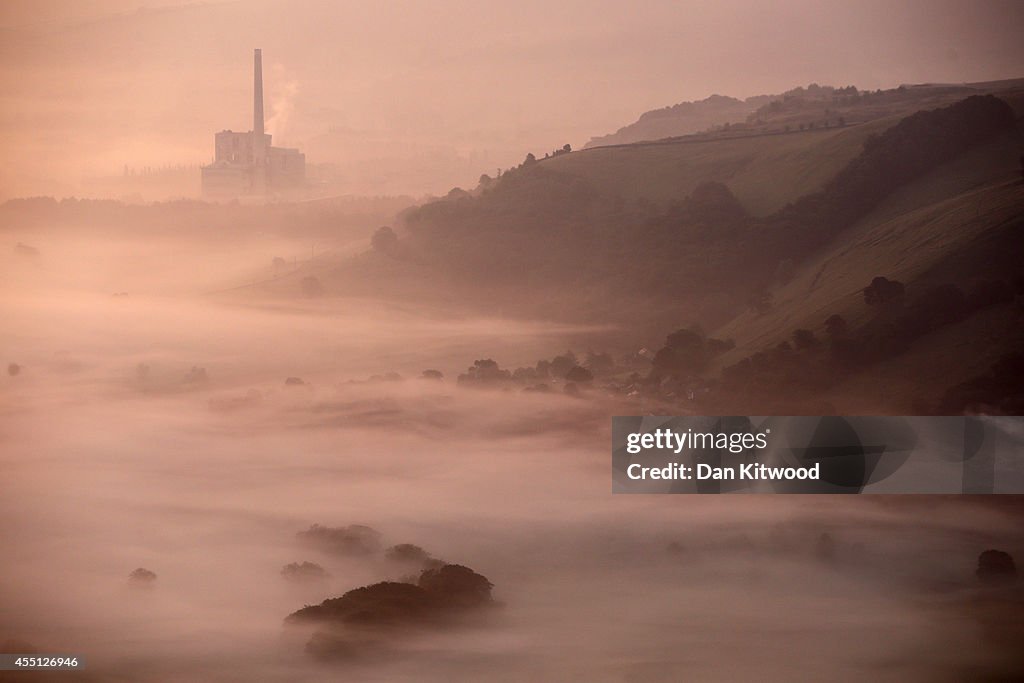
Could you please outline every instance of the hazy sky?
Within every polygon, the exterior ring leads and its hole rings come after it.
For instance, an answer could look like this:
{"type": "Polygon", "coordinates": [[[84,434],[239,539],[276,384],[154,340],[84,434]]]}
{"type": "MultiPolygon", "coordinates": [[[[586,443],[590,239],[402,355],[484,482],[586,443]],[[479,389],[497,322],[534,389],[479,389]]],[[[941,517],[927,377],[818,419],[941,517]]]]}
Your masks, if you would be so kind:
{"type": "Polygon", "coordinates": [[[907,82],[981,80],[1024,76],[1024,3],[927,0],[908,2],[641,2],[577,1],[350,3],[320,0],[187,3],[129,0],[6,0],[0,7],[0,138],[7,157],[0,175],[0,198],[54,185],[54,192],[72,188],[85,176],[119,172],[123,165],[206,162],[212,154],[212,132],[225,128],[246,130],[250,127],[251,49],[264,49],[270,129],[278,143],[302,145],[310,161],[414,158],[425,155],[463,155],[475,174],[569,142],[576,146],[628,123],[646,110],[717,93],[738,96],[777,92],[808,82],[876,88],[907,82]]]}

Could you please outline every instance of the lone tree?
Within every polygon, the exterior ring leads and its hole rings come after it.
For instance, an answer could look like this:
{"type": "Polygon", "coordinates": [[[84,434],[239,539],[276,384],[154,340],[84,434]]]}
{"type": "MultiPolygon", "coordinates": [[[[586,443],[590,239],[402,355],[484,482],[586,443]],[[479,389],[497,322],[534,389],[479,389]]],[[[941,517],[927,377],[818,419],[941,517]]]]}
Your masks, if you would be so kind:
{"type": "Polygon", "coordinates": [[[371,239],[371,246],[376,251],[387,254],[393,254],[398,246],[398,237],[392,228],[388,226],[382,226],[375,231],[371,239]]]}
{"type": "Polygon", "coordinates": [[[584,383],[584,384],[592,382],[594,378],[593,374],[587,369],[581,366],[577,365],[568,371],[565,377],[567,382],[584,383]]]}
{"type": "Polygon", "coordinates": [[[304,561],[301,563],[291,563],[284,566],[280,572],[281,576],[290,581],[302,582],[315,581],[320,581],[330,578],[330,574],[320,565],[309,561],[304,561]]]}
{"type": "Polygon", "coordinates": [[[151,585],[157,580],[157,574],[145,568],[139,567],[131,572],[129,575],[129,581],[134,585],[151,585]]]}
{"type": "Polygon", "coordinates": [[[679,329],[666,337],[666,345],[657,352],[652,362],[654,375],[659,376],[670,376],[679,378],[697,373],[706,368],[708,357],[704,335],[697,329],[692,327],[679,329]]]}
{"type": "Polygon", "coordinates": [[[864,299],[866,304],[870,306],[882,306],[896,300],[900,299],[904,294],[905,288],[903,283],[880,276],[873,279],[870,285],[863,290],[864,299]]]}
{"type": "Polygon", "coordinates": [[[1017,572],[1014,560],[1011,555],[1003,551],[993,549],[989,549],[979,555],[976,573],[977,578],[986,583],[1006,583],[1015,581],[1017,577],[1017,572]]]}
{"type": "Polygon", "coordinates": [[[829,337],[834,339],[844,336],[848,331],[848,325],[845,319],[838,314],[832,314],[825,322],[825,329],[829,337]]]}

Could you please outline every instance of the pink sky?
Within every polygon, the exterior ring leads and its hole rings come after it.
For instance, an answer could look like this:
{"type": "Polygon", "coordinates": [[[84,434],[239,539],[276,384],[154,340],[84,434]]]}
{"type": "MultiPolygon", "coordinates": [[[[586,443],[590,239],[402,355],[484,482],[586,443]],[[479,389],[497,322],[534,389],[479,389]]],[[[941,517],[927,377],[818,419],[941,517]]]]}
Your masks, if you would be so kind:
{"type": "MultiPolygon", "coordinates": [[[[7,158],[0,174],[0,198],[27,193],[73,191],[84,176],[117,173],[124,164],[204,163],[212,153],[212,132],[225,128],[248,129],[251,49],[262,46],[267,66],[267,99],[276,143],[303,146],[311,162],[378,157],[400,159],[426,155],[461,155],[475,175],[519,161],[527,152],[583,143],[633,121],[643,111],[716,93],[740,96],[777,92],[810,82],[875,89],[922,81],[960,82],[1024,76],[1024,3],[929,0],[897,3],[865,2],[517,2],[344,3],[322,0],[184,3],[117,0],[60,3],[54,0],[8,0],[0,6],[0,134],[7,158]],[[332,128],[337,131],[333,144],[320,144],[317,138],[332,128]]],[[[465,182],[460,178],[439,178],[414,192],[465,182]]]]}

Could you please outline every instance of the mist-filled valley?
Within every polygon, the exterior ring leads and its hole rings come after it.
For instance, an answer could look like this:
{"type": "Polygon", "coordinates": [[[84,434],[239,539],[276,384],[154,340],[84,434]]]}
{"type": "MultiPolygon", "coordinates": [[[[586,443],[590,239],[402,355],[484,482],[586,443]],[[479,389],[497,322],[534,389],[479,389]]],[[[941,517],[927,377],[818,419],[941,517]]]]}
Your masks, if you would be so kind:
{"type": "MultiPolygon", "coordinates": [[[[806,677],[842,680],[931,680],[1019,672],[1019,621],[975,584],[978,553],[994,546],[1021,556],[1020,513],[976,500],[895,499],[887,504],[854,497],[610,496],[608,416],[643,411],[637,399],[594,388],[567,395],[557,380],[549,392],[454,380],[479,358],[495,358],[504,367],[526,366],[612,334],[607,327],[469,314],[453,305],[415,306],[370,297],[310,296],[296,285],[288,297],[245,284],[266,277],[274,256],[301,270],[311,240],[268,229],[242,235],[154,229],[148,237],[126,226],[35,226],[6,228],[3,261],[4,379],[2,416],[3,536],[0,638],[42,651],[79,652],[88,662],[83,672],[52,674],[77,680],[459,680],[792,680],[794,659],[806,677]],[[424,558],[394,552],[402,544],[415,544],[433,559],[467,567],[494,584],[486,611],[462,618],[370,627],[348,624],[341,654],[307,648],[313,629],[283,621],[298,609],[379,581],[414,581],[424,558]],[[308,541],[312,524],[343,531],[369,526],[365,548],[308,541]]],[[[365,251],[372,229],[352,229],[319,248],[335,255],[365,251]]]]}
{"type": "Polygon", "coordinates": [[[1021,3],[905,0],[899,3],[523,2],[503,7],[445,0],[427,4],[257,0],[10,0],[0,4],[0,568],[0,681],[200,682],[368,681],[372,682],[1013,681],[1024,679],[1024,503],[1019,416],[1024,412],[1024,64],[1021,3]],[[814,481],[686,486],[671,473],[735,457],[760,466],[813,462],[814,481]],[[674,463],[630,439],[685,422],[714,422],[727,442],[677,444],[674,463]],[[656,478],[626,486],[627,462],[656,478]],[[56,670],[49,658],[79,657],[76,671],[56,670]],[[771,427],[810,424],[804,439],[771,427]]]}

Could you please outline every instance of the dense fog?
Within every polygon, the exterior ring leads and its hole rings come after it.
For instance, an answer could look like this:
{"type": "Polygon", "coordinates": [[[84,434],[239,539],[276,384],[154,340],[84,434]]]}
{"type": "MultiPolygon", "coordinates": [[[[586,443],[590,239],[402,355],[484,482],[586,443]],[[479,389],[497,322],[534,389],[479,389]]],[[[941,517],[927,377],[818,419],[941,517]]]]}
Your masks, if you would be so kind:
{"type": "Polygon", "coordinates": [[[1021,550],[1020,521],[980,505],[825,497],[610,496],[609,416],[631,410],[610,397],[479,390],[456,386],[454,378],[477,358],[492,357],[511,368],[562,351],[581,328],[503,319],[479,319],[364,299],[287,300],[218,292],[228,283],[254,277],[275,253],[299,253],[307,246],[268,237],[229,249],[191,238],[93,240],[84,229],[73,238],[53,232],[7,233],[2,259],[2,361],[13,365],[1,379],[0,640],[29,643],[39,652],[79,653],[89,664],[82,680],[337,680],[340,670],[361,680],[793,680],[794,665],[809,679],[933,680],[1014,666],[1012,650],[990,633],[972,595],[977,554],[990,546],[1021,550]],[[368,525],[382,534],[382,547],[411,542],[444,561],[466,565],[491,580],[497,606],[477,622],[386,636],[384,653],[326,665],[307,656],[303,629],[283,625],[288,613],[367,584],[409,574],[378,551],[346,557],[301,542],[296,534],[312,526],[368,525]],[[304,562],[318,563],[328,576],[315,581],[287,581],[281,567],[304,562]],[[137,567],[156,573],[149,582],[128,579],[137,567]],[[444,381],[420,379],[423,369],[440,369],[444,381]],[[36,253],[13,247],[20,239],[36,253]]]}

